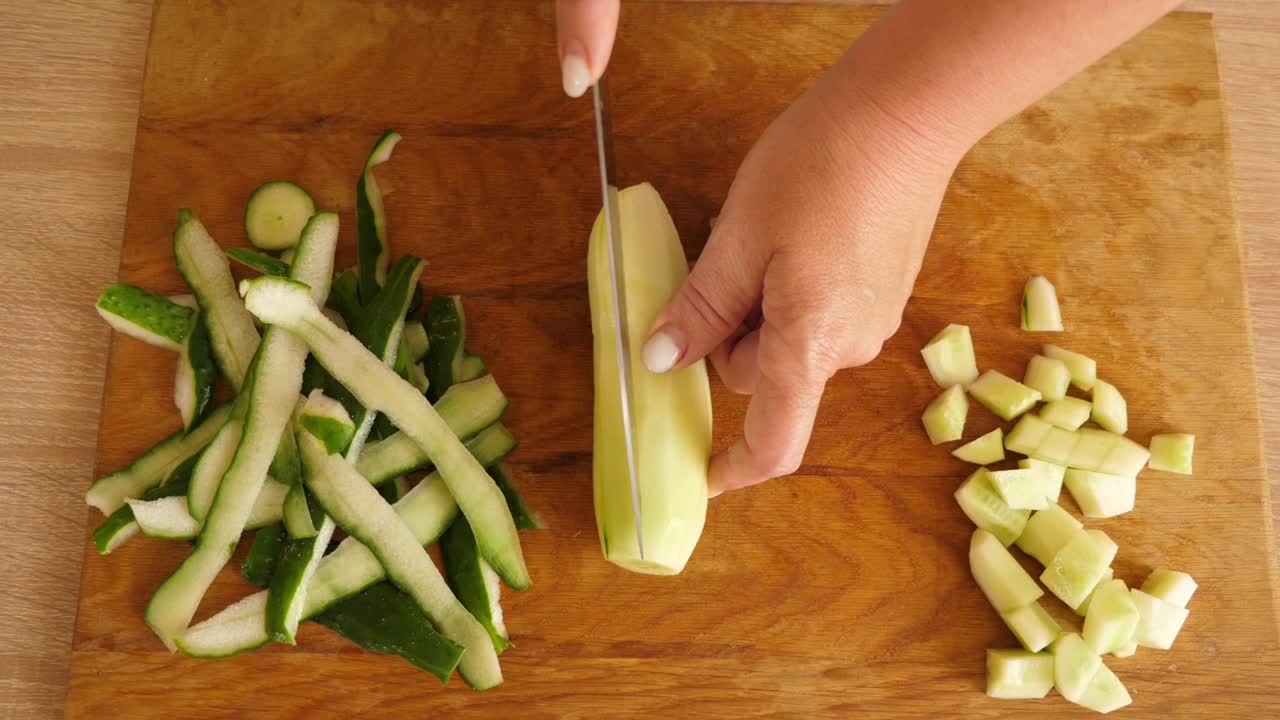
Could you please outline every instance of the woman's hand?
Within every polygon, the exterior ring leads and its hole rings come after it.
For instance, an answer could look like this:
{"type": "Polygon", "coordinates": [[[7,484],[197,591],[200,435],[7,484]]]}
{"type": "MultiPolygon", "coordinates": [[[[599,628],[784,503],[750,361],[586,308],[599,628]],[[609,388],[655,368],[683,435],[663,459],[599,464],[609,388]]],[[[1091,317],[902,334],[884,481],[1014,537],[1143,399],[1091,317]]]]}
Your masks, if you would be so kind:
{"type": "Polygon", "coordinates": [[[616,32],[619,10],[619,0],[557,0],[556,11],[558,41],[564,91],[571,97],[581,97],[603,74],[610,58],[616,32]]]}

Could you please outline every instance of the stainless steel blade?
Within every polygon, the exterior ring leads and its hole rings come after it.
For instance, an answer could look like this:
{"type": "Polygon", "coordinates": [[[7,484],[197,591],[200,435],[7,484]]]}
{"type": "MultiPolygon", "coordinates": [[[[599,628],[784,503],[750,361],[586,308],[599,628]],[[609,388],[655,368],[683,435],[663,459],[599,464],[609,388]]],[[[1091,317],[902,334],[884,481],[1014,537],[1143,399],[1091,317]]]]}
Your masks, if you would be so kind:
{"type": "Polygon", "coordinates": [[[621,408],[626,455],[637,544],[641,560],[645,557],[644,549],[635,439],[634,411],[635,405],[631,371],[632,363],[624,288],[623,250],[612,144],[611,123],[606,77],[602,75],[593,90],[598,155],[605,227],[608,238],[608,260],[610,272],[610,285],[621,395],[621,408]]]}

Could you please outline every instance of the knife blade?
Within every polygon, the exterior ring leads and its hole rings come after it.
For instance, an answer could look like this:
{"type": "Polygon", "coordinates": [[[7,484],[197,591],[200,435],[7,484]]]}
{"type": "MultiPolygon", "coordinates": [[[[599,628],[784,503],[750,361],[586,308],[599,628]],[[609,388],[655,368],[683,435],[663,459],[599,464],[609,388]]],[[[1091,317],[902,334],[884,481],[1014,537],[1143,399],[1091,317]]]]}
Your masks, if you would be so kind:
{"type": "Polygon", "coordinates": [[[618,360],[619,384],[621,391],[620,403],[629,482],[637,544],[641,560],[645,558],[643,538],[635,438],[634,410],[635,406],[631,369],[632,363],[625,293],[622,238],[612,143],[611,117],[606,75],[602,75],[593,88],[593,101],[604,220],[608,241],[608,257],[614,336],[618,360]]]}

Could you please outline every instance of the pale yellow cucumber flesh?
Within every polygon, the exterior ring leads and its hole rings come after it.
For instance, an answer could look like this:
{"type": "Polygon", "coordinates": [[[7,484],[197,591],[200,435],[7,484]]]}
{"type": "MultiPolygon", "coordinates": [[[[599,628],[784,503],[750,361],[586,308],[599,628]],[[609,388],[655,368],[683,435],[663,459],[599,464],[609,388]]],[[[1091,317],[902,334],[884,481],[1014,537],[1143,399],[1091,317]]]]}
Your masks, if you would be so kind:
{"type": "Polygon", "coordinates": [[[1091,518],[1109,518],[1129,512],[1134,508],[1136,496],[1136,478],[1128,477],[1072,468],[1066,472],[1064,483],[1085,516],[1091,518]]]}
{"type": "Polygon", "coordinates": [[[969,553],[970,568],[975,580],[997,612],[1004,613],[1033,603],[1044,594],[1042,590],[1000,541],[992,534],[979,528],[972,535],[969,553]]]}
{"type": "Polygon", "coordinates": [[[1091,470],[1102,470],[1105,461],[1122,438],[1119,435],[1095,428],[1081,428],[1076,432],[1078,441],[1066,463],[1070,467],[1091,470]]]}
{"type": "Polygon", "coordinates": [[[1108,713],[1131,704],[1132,700],[1127,690],[1114,673],[1104,665],[1100,665],[1082,694],[1073,702],[1102,714],[1108,713]]]}
{"type": "Polygon", "coordinates": [[[1128,438],[1118,436],[1115,444],[1098,469],[1109,474],[1135,477],[1147,463],[1151,453],[1146,448],[1128,438]]]}
{"type": "Polygon", "coordinates": [[[1081,522],[1056,503],[1047,508],[1034,513],[1029,517],[1021,534],[1017,540],[1017,546],[1025,553],[1036,559],[1040,564],[1047,567],[1052,561],[1053,557],[1077,535],[1083,531],[1081,522]]]}
{"type": "Polygon", "coordinates": [[[1023,384],[1039,392],[1043,400],[1050,401],[1056,401],[1065,398],[1071,377],[1068,368],[1061,360],[1040,355],[1031,357],[1024,374],[1023,384]]]}
{"type": "Polygon", "coordinates": [[[1190,613],[1186,609],[1164,601],[1137,589],[1131,589],[1130,594],[1139,614],[1139,620],[1133,638],[1139,646],[1166,650],[1170,648],[1190,613]]]}
{"type": "Polygon", "coordinates": [[[987,465],[1004,460],[1003,431],[1000,427],[995,429],[952,451],[952,455],[964,461],[980,465],[987,465]]]}
{"type": "Polygon", "coordinates": [[[1054,656],[1048,653],[1038,653],[1012,649],[988,649],[986,654],[987,682],[986,694],[990,697],[1001,699],[1037,699],[1045,697],[1054,684],[1054,656]]]}
{"type": "Polygon", "coordinates": [[[1053,426],[1036,416],[1029,414],[1023,416],[1005,438],[1005,447],[1012,451],[1027,455],[1034,453],[1044,440],[1053,426]]]}
{"type": "Polygon", "coordinates": [[[1089,648],[1078,634],[1068,633],[1061,636],[1053,645],[1051,651],[1055,659],[1055,667],[1054,671],[1055,687],[1062,696],[1072,702],[1078,702],[1085,694],[1090,682],[1102,664],[1101,658],[1089,648]]]}
{"type": "Polygon", "coordinates": [[[1091,592],[1074,610],[1076,614],[1082,617],[1086,617],[1090,606],[1095,595],[1098,589],[1102,587],[1114,578],[1114,573],[1112,568],[1108,567],[1091,592]]]}
{"type": "Polygon", "coordinates": [[[1124,398],[1114,386],[1098,378],[1095,383],[1092,392],[1092,402],[1091,419],[1101,427],[1109,431],[1122,435],[1126,433],[1128,428],[1127,411],[1127,404],[1124,398]]]}
{"type": "Polygon", "coordinates": [[[932,338],[920,352],[932,377],[940,387],[947,388],[957,384],[966,386],[979,376],[969,327],[964,325],[951,324],[932,338]]]}
{"type": "Polygon", "coordinates": [[[1062,465],[1034,458],[1024,458],[1018,462],[1019,468],[1035,470],[1040,474],[1044,492],[1050,503],[1057,503],[1059,499],[1066,467],[1062,465]]]}
{"type": "Polygon", "coordinates": [[[957,489],[954,495],[964,514],[978,527],[990,532],[1006,547],[1014,542],[1022,532],[1031,511],[1010,508],[1000,496],[990,479],[990,473],[984,468],[979,468],[957,489]]]}
{"type": "Polygon", "coordinates": [[[1099,585],[1092,593],[1082,632],[1083,639],[1098,654],[1106,654],[1123,647],[1134,639],[1134,635],[1139,619],[1139,613],[1123,580],[1113,579],[1099,585]]]}
{"type": "Polygon", "coordinates": [[[1096,361],[1088,357],[1054,345],[1045,345],[1042,350],[1043,355],[1060,360],[1066,364],[1071,375],[1071,384],[1078,389],[1085,391],[1092,390],[1096,381],[1096,361]]]}
{"type": "Polygon", "coordinates": [[[962,386],[955,385],[940,393],[926,408],[921,418],[931,443],[935,445],[945,442],[959,440],[962,436],[968,410],[968,403],[962,386]]]}
{"type": "Polygon", "coordinates": [[[1031,652],[1039,652],[1055,641],[1061,634],[1061,627],[1044,609],[1038,601],[1013,610],[1001,613],[1001,617],[1025,649],[1031,652]]]}
{"type": "Polygon", "coordinates": [[[1188,573],[1163,569],[1156,569],[1149,575],[1140,588],[1142,592],[1184,609],[1199,586],[1188,573]]]}
{"type": "Polygon", "coordinates": [[[1049,402],[1039,410],[1038,414],[1040,418],[1053,425],[1068,431],[1076,431],[1089,419],[1092,406],[1090,402],[1079,398],[1069,396],[1049,402]]]}
{"type": "Polygon", "coordinates": [[[1115,557],[1118,548],[1105,533],[1099,530],[1089,530],[1079,533],[1055,555],[1040,577],[1046,588],[1073,609],[1078,607],[1096,585],[1115,557]]]}
{"type": "Polygon", "coordinates": [[[988,370],[968,386],[969,393],[983,405],[1004,420],[1010,421],[1029,410],[1041,399],[1040,393],[994,370],[988,370]]]}
{"type": "Polygon", "coordinates": [[[1149,445],[1150,458],[1149,465],[1152,469],[1189,475],[1192,474],[1192,463],[1194,450],[1195,436],[1190,434],[1157,434],[1151,438],[1149,445]]]}
{"type": "Polygon", "coordinates": [[[1021,329],[1028,331],[1059,332],[1064,330],[1058,300],[1054,286],[1044,276],[1034,276],[1028,280],[1024,290],[1021,318],[1021,329]]]}
{"type": "Polygon", "coordinates": [[[1044,509],[1050,504],[1047,494],[1048,489],[1042,480],[1042,476],[1038,471],[1031,469],[1015,469],[990,472],[991,483],[1008,506],[1013,509],[1036,510],[1044,509]]]}
{"type": "Polygon", "coordinates": [[[1050,427],[1039,446],[1029,453],[1033,457],[1059,465],[1066,465],[1070,459],[1071,455],[1079,441],[1079,436],[1075,433],[1056,427],[1050,427]]]}

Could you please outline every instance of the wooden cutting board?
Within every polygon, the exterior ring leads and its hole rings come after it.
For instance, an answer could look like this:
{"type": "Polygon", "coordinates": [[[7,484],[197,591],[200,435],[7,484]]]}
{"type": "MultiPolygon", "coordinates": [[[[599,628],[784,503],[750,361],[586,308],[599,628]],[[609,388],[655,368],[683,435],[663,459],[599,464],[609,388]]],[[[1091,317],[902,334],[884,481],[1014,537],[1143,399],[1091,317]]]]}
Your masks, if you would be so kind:
{"type": "MultiPolygon", "coordinates": [[[[388,126],[406,138],[382,168],[393,254],[416,253],[428,259],[427,290],[466,295],[471,349],[484,355],[512,401],[507,421],[523,442],[512,463],[528,500],[549,518],[551,529],[522,536],[535,586],[502,602],[517,647],[503,655],[506,685],[477,695],[455,678],[446,687],[397,659],[365,653],[313,623],[304,627],[298,647],[274,646],[221,662],[198,661],[167,653],[140,620],[148,596],[189,548],[137,538],[111,556],[97,556],[88,542],[67,709],[69,717],[344,717],[441,711],[444,717],[1042,717],[1087,715],[1055,695],[1043,702],[993,701],[983,696],[984,648],[1015,645],[969,577],[965,554],[971,529],[950,495],[970,468],[927,443],[918,414],[935,392],[917,350],[948,321],[972,325],[980,364],[1019,378],[1025,361],[1046,338],[1089,354],[1128,398],[1133,438],[1171,430],[1198,434],[1195,477],[1144,472],[1135,513],[1096,523],[1120,544],[1116,576],[1137,584],[1156,565],[1189,570],[1202,585],[1174,650],[1109,661],[1135,697],[1124,717],[1226,718],[1280,713],[1272,533],[1212,22],[1208,15],[1172,15],[983,140],[957,170],[902,328],[871,366],[839,375],[829,387],[806,462],[797,476],[712,501],[706,531],[685,574],[671,579],[628,574],[601,560],[590,503],[591,361],[584,244],[599,203],[589,101],[568,101],[561,93],[548,3],[185,3],[157,2],[134,163],[120,278],[165,293],[184,292],[168,242],[178,207],[191,206],[223,245],[244,245],[241,216],[247,194],[266,179],[297,180],[345,224],[341,267],[353,260],[353,186],[371,142],[388,126]],[[1070,332],[1052,338],[1018,331],[1017,308],[1024,280],[1040,272],[1057,282],[1070,332]]],[[[652,180],[668,201],[691,257],[696,256],[741,157],[772,117],[876,18],[878,10],[836,6],[627,3],[613,67],[618,161],[624,183],[652,180]]],[[[114,471],[178,425],[170,398],[174,356],[118,335],[113,343],[100,440],[99,471],[114,471]]],[[[718,448],[739,430],[745,402],[715,386],[718,448]]],[[[250,591],[229,567],[201,607],[201,619],[250,591]]],[[[998,421],[975,404],[965,439],[991,430],[998,421]]],[[[1051,600],[1052,612],[1075,625],[1075,617],[1051,600]]]]}

